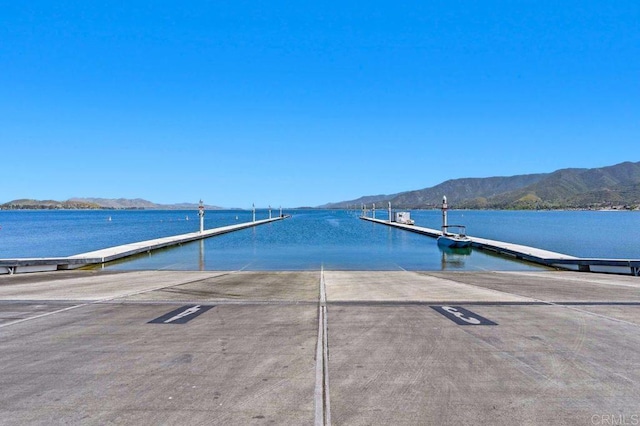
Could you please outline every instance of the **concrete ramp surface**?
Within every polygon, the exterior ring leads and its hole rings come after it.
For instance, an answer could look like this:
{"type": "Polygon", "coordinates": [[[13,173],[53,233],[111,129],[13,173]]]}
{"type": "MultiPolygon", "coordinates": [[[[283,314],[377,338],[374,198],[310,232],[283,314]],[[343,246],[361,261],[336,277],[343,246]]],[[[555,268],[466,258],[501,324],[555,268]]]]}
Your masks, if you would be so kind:
{"type": "Polygon", "coordinates": [[[136,272],[72,271],[66,272],[0,276],[0,425],[49,424],[333,424],[337,425],[494,424],[609,424],[612,420],[632,422],[640,416],[640,282],[636,277],[568,272],[377,272],[359,271],[253,272],[225,271],[195,272],[136,272]],[[317,345],[326,345],[326,363],[317,345]],[[326,315],[326,328],[318,323],[322,312],[326,315]]]}

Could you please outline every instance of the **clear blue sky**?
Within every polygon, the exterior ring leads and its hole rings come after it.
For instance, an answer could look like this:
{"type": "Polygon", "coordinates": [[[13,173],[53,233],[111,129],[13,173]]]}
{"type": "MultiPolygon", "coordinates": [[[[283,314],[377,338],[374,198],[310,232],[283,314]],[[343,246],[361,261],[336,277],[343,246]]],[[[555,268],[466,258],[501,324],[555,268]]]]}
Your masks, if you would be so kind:
{"type": "Polygon", "coordinates": [[[34,1],[0,1],[0,203],[18,198],[65,199],[72,197],[142,198],[161,203],[197,201],[228,207],[317,205],[371,195],[431,187],[447,179],[547,172],[566,167],[598,167],[640,159],[640,3],[636,1],[525,1],[311,1],[34,1]]]}

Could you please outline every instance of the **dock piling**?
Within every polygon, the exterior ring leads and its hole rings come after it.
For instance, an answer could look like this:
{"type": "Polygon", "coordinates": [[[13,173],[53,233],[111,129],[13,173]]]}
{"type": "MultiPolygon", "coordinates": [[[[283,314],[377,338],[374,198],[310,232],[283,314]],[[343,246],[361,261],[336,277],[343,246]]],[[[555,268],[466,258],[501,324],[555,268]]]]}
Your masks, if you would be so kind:
{"type": "Polygon", "coordinates": [[[442,209],[442,230],[443,234],[446,233],[447,229],[447,208],[448,210],[447,200],[446,196],[443,196],[442,206],[441,211],[442,209]]]}
{"type": "Polygon", "coordinates": [[[199,232],[202,233],[204,232],[204,209],[203,200],[201,199],[199,203],[198,212],[200,224],[199,232]]]}

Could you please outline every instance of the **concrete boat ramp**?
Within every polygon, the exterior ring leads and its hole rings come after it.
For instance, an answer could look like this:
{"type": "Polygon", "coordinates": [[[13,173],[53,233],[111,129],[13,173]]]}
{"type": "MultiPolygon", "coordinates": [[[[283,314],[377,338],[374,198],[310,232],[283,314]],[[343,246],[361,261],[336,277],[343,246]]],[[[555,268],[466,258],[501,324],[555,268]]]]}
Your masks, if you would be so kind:
{"type": "Polygon", "coordinates": [[[563,271],[519,272],[385,272],[351,271],[262,272],[221,271],[199,272],[76,270],[0,276],[0,425],[94,424],[287,425],[417,425],[537,424],[589,425],[632,424],[640,418],[640,283],[637,277],[563,271]]]}
{"type": "MultiPolygon", "coordinates": [[[[96,424],[287,425],[477,425],[555,425],[640,425],[640,283],[635,264],[626,263],[627,276],[585,272],[605,259],[582,259],[528,247],[474,238],[474,246],[539,263],[575,267],[577,271],[495,272],[378,271],[286,271],[276,272],[210,271],[206,272],[71,270],[74,266],[108,261],[280,219],[275,218],[57,259],[20,259],[0,264],[9,272],[29,272],[47,266],[57,271],[23,274],[0,274],[0,425],[96,424]]],[[[440,231],[398,224],[393,226],[428,235],[440,231]]]]}

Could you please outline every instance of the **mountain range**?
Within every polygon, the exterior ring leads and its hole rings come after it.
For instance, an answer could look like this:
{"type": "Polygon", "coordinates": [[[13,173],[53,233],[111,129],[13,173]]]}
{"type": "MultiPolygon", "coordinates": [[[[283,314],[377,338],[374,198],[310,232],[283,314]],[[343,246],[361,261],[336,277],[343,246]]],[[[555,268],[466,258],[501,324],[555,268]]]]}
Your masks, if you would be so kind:
{"type": "Polygon", "coordinates": [[[442,204],[442,196],[446,195],[450,207],[456,208],[479,209],[599,209],[607,208],[638,209],[640,205],[640,162],[625,162],[616,165],[599,168],[586,169],[572,168],[559,170],[549,173],[519,175],[506,177],[466,178],[449,180],[432,187],[387,195],[364,196],[353,200],[325,204],[319,208],[359,208],[363,204],[368,205],[375,203],[381,208],[386,208],[389,201],[394,208],[415,209],[437,208],[442,204]]]}
{"type": "MultiPolygon", "coordinates": [[[[451,179],[432,187],[393,194],[370,195],[346,201],[328,203],[316,208],[359,208],[364,204],[369,206],[373,203],[384,209],[389,201],[394,208],[411,209],[427,209],[440,207],[444,194],[451,208],[474,209],[640,209],[640,162],[625,162],[611,166],[587,169],[573,168],[562,169],[549,173],[530,174],[501,177],[451,179]]],[[[21,199],[8,202],[0,205],[0,210],[15,209],[146,209],[169,210],[191,210],[199,208],[197,203],[159,204],[143,199],[72,198],[65,201],[21,199]]],[[[217,206],[206,205],[206,209],[222,209],[217,206]]]]}

